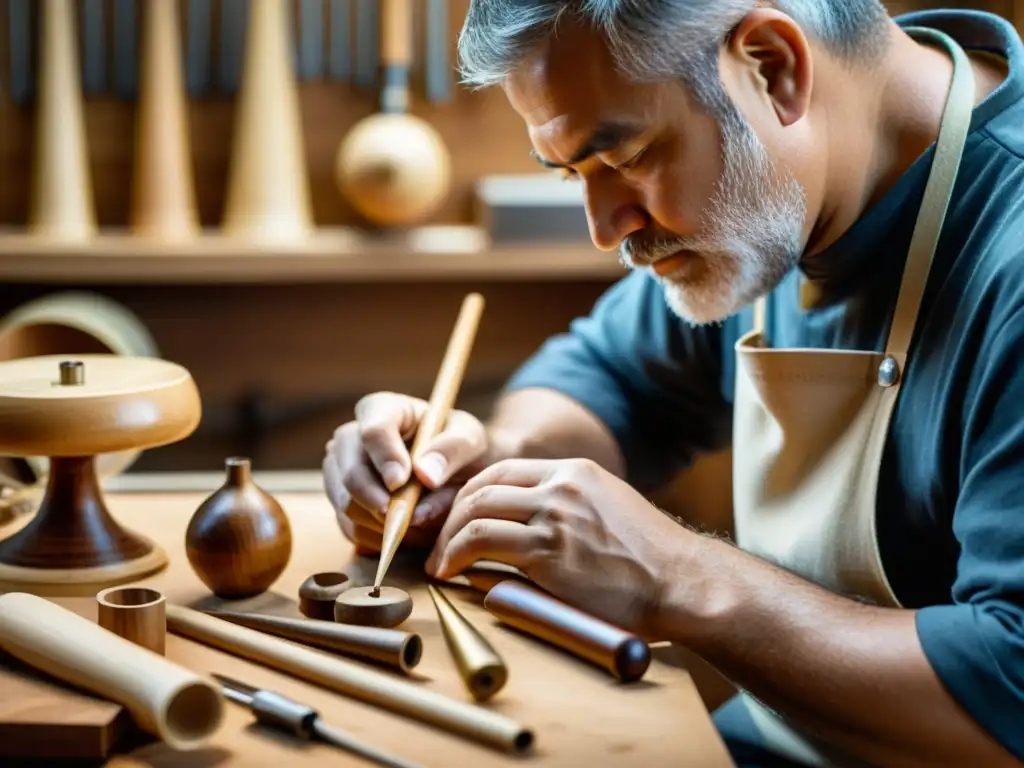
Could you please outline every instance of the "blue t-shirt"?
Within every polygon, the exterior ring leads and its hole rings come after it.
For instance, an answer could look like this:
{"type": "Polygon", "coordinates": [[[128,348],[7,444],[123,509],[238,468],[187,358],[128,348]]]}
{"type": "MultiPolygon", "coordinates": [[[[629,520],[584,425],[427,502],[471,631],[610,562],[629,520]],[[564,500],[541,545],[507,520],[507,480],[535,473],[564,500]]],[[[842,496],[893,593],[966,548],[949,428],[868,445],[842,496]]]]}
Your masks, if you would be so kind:
{"type": "MultiPolygon", "coordinates": [[[[1012,25],[998,16],[972,11],[926,11],[898,17],[900,25],[940,28],[967,49],[990,51],[1009,60],[1010,76],[975,111],[958,178],[921,306],[902,391],[890,427],[877,496],[878,537],[887,576],[903,606],[917,609],[917,630],[931,664],[958,702],[1013,753],[1024,760],[1024,45],[1012,25]]],[[[719,325],[692,328],[673,315],[658,284],[647,273],[634,272],[613,286],[599,301],[590,316],[576,320],[568,332],[551,339],[513,376],[508,388],[547,387],[568,394],[601,418],[615,435],[626,458],[630,482],[645,490],[663,483],[701,452],[726,447],[731,439],[735,341],[753,324],[750,307],[719,325]]],[[[934,152],[934,144],[838,242],[790,274],[769,299],[765,328],[774,347],[883,350],[913,228],[934,152]],[[800,271],[826,286],[827,302],[807,311],[799,302],[800,271]]]]}

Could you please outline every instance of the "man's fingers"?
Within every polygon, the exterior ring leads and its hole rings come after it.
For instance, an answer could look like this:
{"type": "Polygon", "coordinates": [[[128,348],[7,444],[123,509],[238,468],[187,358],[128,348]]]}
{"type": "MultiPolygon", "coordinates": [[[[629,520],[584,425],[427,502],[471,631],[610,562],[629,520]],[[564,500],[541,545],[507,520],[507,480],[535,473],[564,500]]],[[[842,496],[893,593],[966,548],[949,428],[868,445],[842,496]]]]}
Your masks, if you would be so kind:
{"type": "Polygon", "coordinates": [[[484,469],[466,482],[454,500],[453,506],[459,506],[463,500],[489,486],[511,486],[532,487],[540,484],[549,478],[559,465],[557,460],[531,459],[508,459],[496,463],[484,469]]]}
{"type": "Polygon", "coordinates": [[[346,516],[353,521],[355,525],[374,530],[379,532],[383,530],[383,515],[378,519],[375,514],[369,511],[354,501],[352,501],[348,506],[345,511],[346,516]]]}
{"type": "Polygon", "coordinates": [[[528,523],[538,509],[539,492],[532,488],[495,485],[482,488],[467,496],[459,494],[441,529],[427,565],[430,571],[440,562],[436,559],[446,551],[452,541],[465,529],[479,522],[487,520],[503,520],[523,524],[528,523]]]}
{"type": "Polygon", "coordinates": [[[411,462],[405,441],[408,436],[414,433],[426,408],[426,403],[418,399],[392,393],[377,393],[361,399],[356,406],[355,412],[361,446],[389,490],[393,491],[408,481],[411,471],[411,462]]]}
{"type": "Polygon", "coordinates": [[[487,446],[487,435],[483,424],[475,417],[465,411],[453,411],[450,415],[444,430],[424,447],[415,464],[415,470],[421,481],[429,488],[437,488],[449,482],[453,476],[477,460],[485,453],[487,446]]]}
{"type": "Polygon", "coordinates": [[[428,561],[427,568],[436,578],[445,579],[453,577],[480,560],[491,560],[511,565],[528,574],[531,565],[547,550],[550,535],[546,529],[504,519],[476,519],[460,529],[443,547],[440,541],[428,561]]]}

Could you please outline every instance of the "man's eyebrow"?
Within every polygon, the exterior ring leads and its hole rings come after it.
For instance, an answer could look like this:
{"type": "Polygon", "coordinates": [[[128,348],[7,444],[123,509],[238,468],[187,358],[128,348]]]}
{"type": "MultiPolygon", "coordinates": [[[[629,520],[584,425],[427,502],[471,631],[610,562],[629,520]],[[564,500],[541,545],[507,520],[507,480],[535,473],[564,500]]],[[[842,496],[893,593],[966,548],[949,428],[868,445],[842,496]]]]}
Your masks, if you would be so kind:
{"type": "Polygon", "coordinates": [[[611,150],[625,141],[634,137],[642,132],[641,126],[632,123],[614,122],[604,122],[599,124],[584,143],[574,154],[565,165],[548,160],[532,149],[530,153],[542,166],[554,169],[559,169],[579,163],[588,158],[594,154],[611,150]]]}

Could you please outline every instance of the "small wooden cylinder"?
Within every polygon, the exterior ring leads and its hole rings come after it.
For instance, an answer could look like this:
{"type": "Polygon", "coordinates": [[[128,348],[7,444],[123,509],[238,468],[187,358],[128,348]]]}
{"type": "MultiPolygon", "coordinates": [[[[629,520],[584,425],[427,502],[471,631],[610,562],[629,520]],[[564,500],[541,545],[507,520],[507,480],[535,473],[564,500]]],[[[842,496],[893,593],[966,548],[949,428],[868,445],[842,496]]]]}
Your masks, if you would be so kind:
{"type": "Polygon", "coordinates": [[[163,595],[156,590],[140,587],[112,587],[99,592],[96,596],[98,607],[97,623],[102,627],[138,645],[161,655],[165,654],[166,620],[166,601],[163,595]]]}
{"type": "Polygon", "coordinates": [[[503,623],[545,641],[607,670],[622,682],[633,682],[641,679],[649,667],[651,655],[648,645],[640,638],[616,626],[578,610],[531,586],[512,579],[500,582],[488,591],[483,606],[503,623]]]}
{"type": "Polygon", "coordinates": [[[329,621],[334,621],[334,607],[336,598],[343,592],[353,585],[348,575],[341,572],[319,572],[308,577],[299,588],[299,608],[301,613],[308,618],[329,621]]]}

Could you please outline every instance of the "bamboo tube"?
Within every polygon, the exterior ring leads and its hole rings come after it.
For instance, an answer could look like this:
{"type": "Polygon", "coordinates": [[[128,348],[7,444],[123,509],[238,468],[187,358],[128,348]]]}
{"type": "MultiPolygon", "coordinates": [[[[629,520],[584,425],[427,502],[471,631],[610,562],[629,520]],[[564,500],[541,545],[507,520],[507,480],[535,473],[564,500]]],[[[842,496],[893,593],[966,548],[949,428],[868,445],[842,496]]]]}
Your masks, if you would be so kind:
{"type": "Polygon", "coordinates": [[[439,589],[428,583],[428,590],[434,602],[445,639],[464,684],[476,701],[486,701],[503,688],[508,678],[507,665],[490,644],[465,618],[439,589]]]}
{"type": "Polygon", "coordinates": [[[39,51],[38,94],[28,232],[34,235],[56,240],[75,241],[91,238],[97,230],[82,103],[77,39],[74,21],[75,5],[65,0],[43,0],[41,4],[42,27],[39,51]]]}
{"type": "Polygon", "coordinates": [[[179,31],[178,0],[147,0],[142,9],[141,50],[142,54],[134,168],[131,225],[135,235],[164,241],[179,241],[196,237],[200,231],[195,198],[179,31]]]}
{"type": "Polygon", "coordinates": [[[407,673],[418,664],[422,656],[422,638],[417,634],[394,629],[350,625],[324,620],[291,618],[221,610],[206,610],[206,614],[252,629],[307,645],[384,664],[407,673]]]}
{"type": "MultiPolygon", "coordinates": [[[[481,294],[472,293],[465,296],[434,385],[427,410],[420,423],[411,450],[413,461],[417,458],[425,445],[442,431],[457,397],[476,335],[485,302],[481,294]]],[[[405,534],[422,491],[422,485],[414,473],[409,482],[392,495],[384,523],[380,556],[373,586],[377,591],[405,534]]]]}
{"type": "Polygon", "coordinates": [[[442,695],[339,657],[333,657],[279,638],[270,637],[179,605],[170,605],[166,608],[169,631],[208,645],[360,700],[476,740],[502,750],[521,753],[530,749],[534,739],[533,731],[498,713],[450,699],[442,695]]]}
{"type": "Polygon", "coordinates": [[[651,657],[649,646],[640,638],[616,626],[580,611],[533,587],[512,578],[499,583],[488,591],[483,606],[502,622],[527,634],[534,636],[607,670],[622,682],[633,682],[641,679],[648,669],[651,657]]]}
{"type": "Polygon", "coordinates": [[[220,689],[215,683],[144,648],[55,603],[31,594],[13,592],[0,595],[0,648],[25,663],[58,679],[123,705],[142,729],[156,736],[173,749],[188,750],[202,747],[221,726],[224,710],[220,689]]]}
{"type": "Polygon", "coordinates": [[[285,0],[251,0],[241,89],[235,119],[229,183],[223,229],[230,236],[271,243],[291,242],[304,239],[311,234],[313,224],[297,85],[292,62],[289,5],[285,0]]]}

